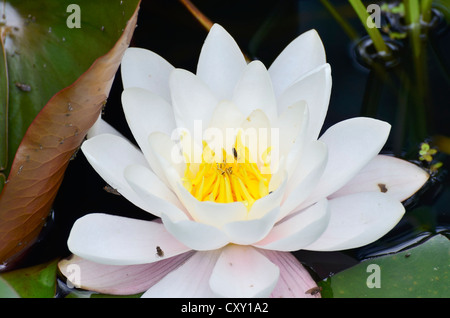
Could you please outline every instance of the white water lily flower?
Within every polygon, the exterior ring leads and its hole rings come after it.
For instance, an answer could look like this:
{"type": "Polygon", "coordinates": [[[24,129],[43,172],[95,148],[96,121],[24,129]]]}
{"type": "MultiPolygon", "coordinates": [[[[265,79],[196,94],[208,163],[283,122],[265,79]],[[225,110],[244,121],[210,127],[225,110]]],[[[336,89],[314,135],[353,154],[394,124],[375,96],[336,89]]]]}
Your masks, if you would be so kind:
{"type": "Polygon", "coordinates": [[[76,257],[60,264],[67,275],[69,265],[75,263],[82,267],[81,286],[95,290],[122,293],[145,291],[144,297],[304,297],[306,290],[316,285],[302,266],[289,252],[298,250],[333,251],[359,247],[375,241],[394,227],[404,214],[403,201],[419,189],[429,177],[423,170],[403,160],[378,154],[386,142],[390,128],[389,123],[369,118],[354,118],[337,123],[319,136],[327,110],[331,91],[331,72],[320,37],[314,30],[302,34],[287,46],[267,70],[259,60],[247,63],[234,39],[218,24],[212,27],[201,50],[196,74],[175,68],[155,53],[140,48],[128,48],[121,67],[124,87],[122,102],[127,121],[140,149],[100,120],[82,146],[83,153],[104,180],[137,206],[161,218],[156,221],[145,221],[103,214],[88,214],[75,222],[67,244],[76,257]],[[243,135],[249,128],[266,134],[256,134],[257,150],[250,151],[251,145],[243,135]],[[221,136],[227,135],[229,128],[233,132],[226,141],[218,146],[206,135],[212,131],[221,136]],[[181,142],[172,139],[175,131],[180,132],[181,142]]]}

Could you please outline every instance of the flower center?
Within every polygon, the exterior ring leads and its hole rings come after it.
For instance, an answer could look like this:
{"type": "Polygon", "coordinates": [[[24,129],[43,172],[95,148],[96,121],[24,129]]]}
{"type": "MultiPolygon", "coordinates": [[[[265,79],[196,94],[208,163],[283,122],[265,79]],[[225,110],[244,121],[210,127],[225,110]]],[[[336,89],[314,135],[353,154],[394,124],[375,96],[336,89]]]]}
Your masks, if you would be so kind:
{"type": "Polygon", "coordinates": [[[222,148],[222,153],[220,157],[203,141],[202,162],[197,165],[187,163],[183,180],[185,188],[196,198],[201,201],[210,201],[220,203],[228,203],[240,201],[246,205],[248,212],[256,200],[263,197],[269,193],[269,184],[271,177],[270,169],[269,165],[265,159],[270,151],[270,146],[262,155],[263,159],[264,175],[261,171],[257,164],[251,160],[250,152],[248,148],[242,144],[240,136],[238,136],[233,148],[228,152],[222,148]]]}

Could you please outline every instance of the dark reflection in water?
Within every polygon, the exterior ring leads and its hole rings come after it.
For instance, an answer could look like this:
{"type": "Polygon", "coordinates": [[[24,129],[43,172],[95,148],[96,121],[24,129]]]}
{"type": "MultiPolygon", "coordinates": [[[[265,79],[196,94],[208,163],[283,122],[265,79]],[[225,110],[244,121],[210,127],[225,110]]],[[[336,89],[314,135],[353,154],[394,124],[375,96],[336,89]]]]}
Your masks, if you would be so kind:
{"type": "MultiPolygon", "coordinates": [[[[194,3],[212,20],[221,24],[233,35],[240,46],[248,55],[261,60],[268,66],[287,44],[298,35],[312,28],[316,29],[322,38],[327,54],[327,59],[332,68],[333,88],[327,119],[324,125],[324,130],[336,122],[360,115],[361,105],[366,87],[368,71],[356,62],[352,52],[354,45],[342,29],[318,1],[215,1],[199,0],[194,3]]],[[[136,207],[122,197],[107,192],[103,189],[106,184],[88,164],[80,151],[68,168],[51,215],[39,241],[21,265],[24,266],[56,257],[69,255],[66,244],[69,231],[76,219],[88,213],[101,212],[149,220],[153,217],[136,207]]],[[[321,279],[354,265],[366,258],[403,249],[431,235],[440,232],[448,234],[450,227],[450,188],[448,176],[444,175],[441,179],[431,183],[420,197],[408,202],[407,211],[403,219],[393,230],[380,240],[363,248],[340,252],[322,252],[300,251],[293,254],[313,271],[316,278],[321,279]]],[[[155,51],[175,66],[195,72],[196,64],[201,46],[207,33],[203,28],[182,6],[178,1],[144,1],[141,7],[138,25],[131,45],[155,51]]],[[[126,124],[120,102],[122,87],[119,71],[115,80],[103,117],[132,141],[132,136],[126,124]]],[[[434,124],[442,135],[450,135],[448,100],[450,91],[444,81],[437,81],[433,87],[435,106],[440,114],[434,124]]],[[[333,1],[348,21],[363,35],[363,30],[347,1],[333,1]]],[[[440,48],[448,51],[450,43],[448,33],[440,42],[440,48]]],[[[443,165],[448,167],[450,163],[447,158],[443,165]]]]}

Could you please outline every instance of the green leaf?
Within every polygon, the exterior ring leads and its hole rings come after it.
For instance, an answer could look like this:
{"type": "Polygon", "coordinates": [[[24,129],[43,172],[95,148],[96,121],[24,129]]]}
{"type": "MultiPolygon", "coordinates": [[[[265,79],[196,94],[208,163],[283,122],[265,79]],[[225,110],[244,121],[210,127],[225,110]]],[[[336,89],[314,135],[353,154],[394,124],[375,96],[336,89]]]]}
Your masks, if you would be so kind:
{"type": "Polygon", "coordinates": [[[450,298],[450,242],[444,235],[437,235],[416,247],[392,255],[388,255],[364,261],[353,267],[337,274],[319,283],[322,288],[322,297],[328,298],[450,298]]]}
{"type": "Polygon", "coordinates": [[[24,0],[18,1],[8,0],[0,5],[0,27],[2,37],[0,55],[0,113],[1,117],[0,128],[0,168],[4,168],[3,174],[7,176],[18,147],[26,131],[33,120],[54,94],[71,84],[86,71],[97,58],[107,53],[116,42],[122,33],[128,20],[136,8],[138,0],[130,0],[115,1],[107,0],[94,1],[86,0],[24,0]],[[72,9],[71,4],[78,4],[80,21],[80,25],[72,25],[76,16],[71,16],[77,12],[72,9]]]}
{"type": "Polygon", "coordinates": [[[4,273],[0,276],[0,297],[7,298],[15,297],[30,298],[54,298],[56,288],[57,266],[58,260],[54,260],[49,262],[31,267],[4,273]]]}

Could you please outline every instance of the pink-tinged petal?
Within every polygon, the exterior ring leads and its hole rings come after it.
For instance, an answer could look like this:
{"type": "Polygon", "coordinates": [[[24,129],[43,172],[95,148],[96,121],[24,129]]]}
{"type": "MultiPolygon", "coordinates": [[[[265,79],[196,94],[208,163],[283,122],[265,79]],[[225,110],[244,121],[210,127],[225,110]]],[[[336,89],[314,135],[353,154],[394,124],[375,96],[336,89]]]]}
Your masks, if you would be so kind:
{"type": "Polygon", "coordinates": [[[81,149],[86,158],[95,170],[105,181],[110,186],[115,189],[128,200],[137,206],[148,211],[150,208],[145,201],[142,200],[129,185],[125,179],[123,173],[127,166],[133,164],[139,164],[144,166],[148,166],[147,162],[141,151],[127,140],[119,136],[110,134],[101,134],[87,140],[82,144],[81,149]]]}
{"type": "Polygon", "coordinates": [[[307,246],[316,240],[325,230],[328,224],[330,216],[327,199],[323,199],[310,207],[289,216],[277,223],[266,237],[259,242],[253,245],[257,247],[270,250],[287,251],[295,251],[307,246]]]}
{"type": "Polygon", "coordinates": [[[384,193],[372,192],[365,192],[348,195],[329,200],[329,205],[331,217],[328,226],[321,236],[314,242],[303,249],[321,251],[332,251],[348,249],[360,247],[373,242],[380,238],[391,230],[401,219],[405,211],[403,205],[396,199],[384,193]]]}
{"type": "Polygon", "coordinates": [[[326,144],[320,141],[314,141],[304,147],[304,152],[295,170],[292,174],[287,185],[285,195],[281,207],[281,211],[280,218],[284,217],[290,213],[300,209],[296,209],[309,195],[317,185],[324,171],[328,157],[328,152],[326,144]]]}
{"type": "Polygon", "coordinates": [[[199,58],[196,74],[200,77],[203,82],[207,84],[219,100],[225,99],[230,100],[232,96],[234,88],[246,66],[246,61],[239,47],[231,35],[220,25],[214,24],[210,30],[202,48],[199,58]]]}
{"type": "Polygon", "coordinates": [[[284,91],[303,75],[321,65],[326,63],[325,51],[321,40],[318,34],[315,30],[311,30],[302,34],[295,39],[282,51],[269,68],[269,72],[271,76],[276,96],[280,96],[284,91]]]}
{"type": "Polygon", "coordinates": [[[309,110],[309,124],[307,134],[307,140],[316,140],[320,132],[326,116],[331,93],[332,82],[331,73],[331,68],[329,64],[323,64],[307,74],[285,90],[278,100],[279,113],[283,111],[289,106],[296,102],[303,100],[307,103],[309,110]]]}
{"type": "Polygon", "coordinates": [[[215,251],[203,252],[197,252],[193,255],[182,265],[167,275],[141,296],[144,298],[210,298],[214,296],[209,286],[209,279],[220,253],[220,249],[215,251]]]}
{"type": "Polygon", "coordinates": [[[121,63],[121,73],[123,85],[125,89],[131,87],[139,87],[150,91],[160,96],[169,102],[171,101],[169,86],[168,87],[169,76],[174,67],[163,58],[155,53],[145,49],[132,47],[126,50],[121,63]]]}
{"type": "Polygon", "coordinates": [[[277,283],[279,275],[279,269],[263,255],[255,249],[249,246],[229,245],[223,249],[221,254],[217,261],[210,278],[210,287],[215,294],[220,297],[244,298],[255,297],[269,297],[277,283]]]}
{"type": "Polygon", "coordinates": [[[297,209],[301,209],[319,200],[332,194],[348,182],[365,166],[376,156],[383,147],[388,137],[391,125],[386,122],[370,118],[358,117],[339,122],[331,127],[321,136],[319,140],[325,143],[328,149],[328,159],[326,167],[318,184],[310,195],[297,209]]]}
{"type": "Polygon", "coordinates": [[[149,212],[156,216],[161,217],[161,212],[173,209],[184,211],[185,209],[177,197],[149,168],[139,165],[129,165],[124,172],[124,176],[131,187],[148,205],[151,209],[149,212]]]}
{"type": "Polygon", "coordinates": [[[212,117],[214,110],[218,104],[219,100],[213,93],[206,84],[202,82],[200,78],[188,71],[181,69],[175,69],[171,74],[169,82],[175,119],[178,128],[187,130],[194,139],[196,132],[196,126],[201,125],[200,133],[207,127],[212,117]]]}
{"type": "Polygon", "coordinates": [[[154,285],[169,273],[176,269],[185,262],[195,252],[191,251],[159,261],[147,264],[117,266],[119,265],[108,265],[92,262],[75,255],[68,259],[61,260],[58,265],[60,271],[74,287],[80,288],[100,293],[114,295],[131,295],[144,292],[154,285]]]}
{"type": "Polygon", "coordinates": [[[226,234],[217,227],[205,224],[190,220],[184,213],[176,213],[173,211],[167,211],[162,213],[161,218],[167,231],[173,235],[178,240],[192,249],[200,251],[214,250],[222,247],[229,243],[229,239],[226,234]]]}
{"type": "Polygon", "coordinates": [[[404,160],[390,156],[384,155],[378,155],[371,161],[352,179],[340,189],[331,195],[330,198],[334,198],[354,193],[365,192],[385,192],[400,201],[404,201],[411,196],[421,188],[429,178],[429,174],[427,172],[416,165],[404,160]]]}
{"type": "Polygon", "coordinates": [[[259,109],[265,113],[269,119],[274,120],[277,116],[277,105],[272,86],[271,79],[263,63],[259,61],[252,61],[247,66],[235,88],[233,96],[233,101],[242,113],[247,116],[254,110],[259,109]]]}
{"type": "Polygon", "coordinates": [[[280,269],[280,276],[278,282],[270,296],[272,298],[320,298],[321,295],[316,283],[309,273],[297,259],[291,253],[272,251],[264,251],[266,250],[260,252],[263,254],[280,269]]]}
{"type": "Polygon", "coordinates": [[[133,265],[153,262],[190,251],[190,249],[178,241],[168,233],[163,224],[153,221],[147,221],[117,216],[98,213],[86,215],[76,221],[73,226],[68,239],[68,247],[72,253],[86,259],[99,263],[113,265],[133,265]],[[163,252],[162,257],[158,251],[158,246],[163,252]]]}
{"type": "Polygon", "coordinates": [[[176,127],[172,106],[165,100],[161,97],[145,89],[134,87],[124,89],[121,98],[125,117],[132,133],[143,153],[147,156],[149,151],[148,138],[151,133],[157,131],[170,135],[176,127]]]}

